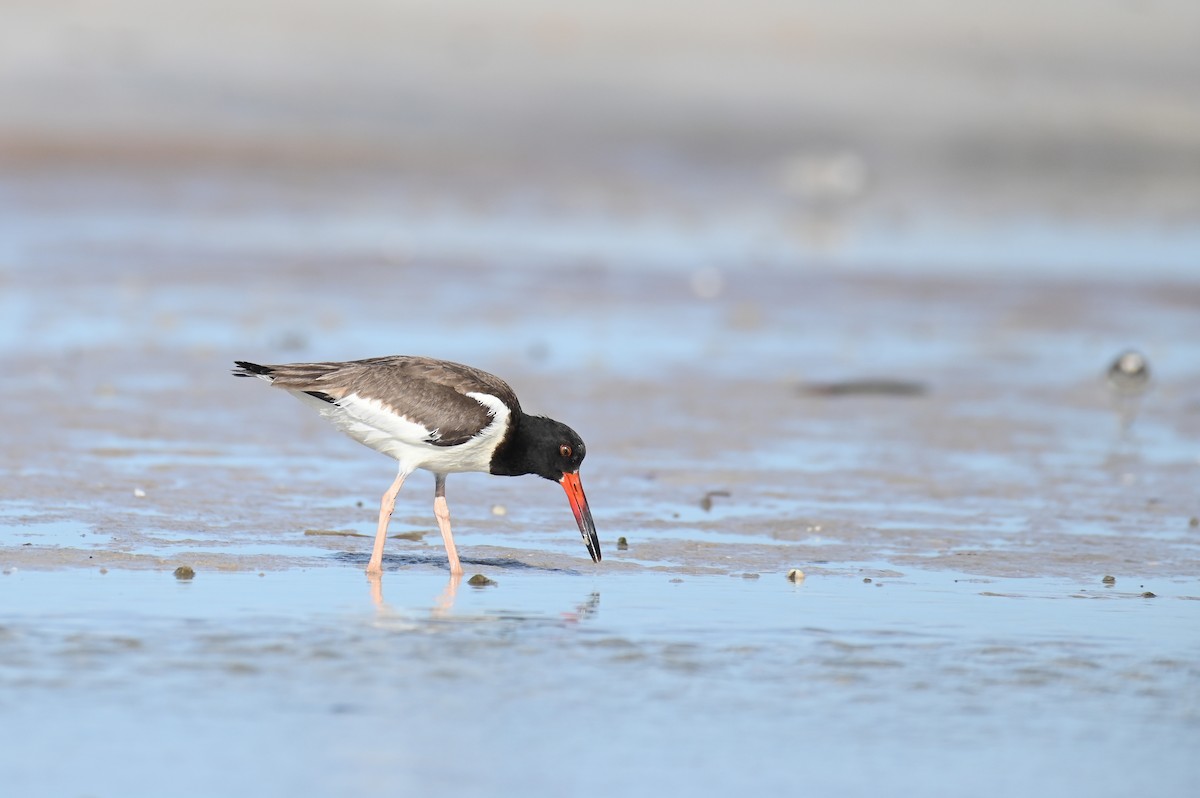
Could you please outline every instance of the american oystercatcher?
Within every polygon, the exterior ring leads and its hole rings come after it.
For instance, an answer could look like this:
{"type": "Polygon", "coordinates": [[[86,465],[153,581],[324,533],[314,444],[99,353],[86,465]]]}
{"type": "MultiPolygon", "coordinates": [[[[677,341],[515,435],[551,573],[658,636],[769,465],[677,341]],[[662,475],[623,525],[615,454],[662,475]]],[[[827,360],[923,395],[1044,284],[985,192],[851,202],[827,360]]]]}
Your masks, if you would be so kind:
{"type": "Polygon", "coordinates": [[[377,532],[367,572],[380,575],[386,533],[397,495],[406,477],[419,468],[435,474],[434,512],[446,548],[451,574],[463,573],[451,533],[445,490],[446,475],[457,472],[482,472],[507,476],[534,474],[559,483],[566,493],[591,560],[601,561],[599,541],[578,473],[587,449],[574,430],[556,420],[524,413],[511,386],[496,376],[463,364],[415,356],[390,356],[353,361],[263,365],[237,360],[234,376],[260,378],[304,401],[351,438],[399,461],[398,475],[381,500],[377,532]]]}

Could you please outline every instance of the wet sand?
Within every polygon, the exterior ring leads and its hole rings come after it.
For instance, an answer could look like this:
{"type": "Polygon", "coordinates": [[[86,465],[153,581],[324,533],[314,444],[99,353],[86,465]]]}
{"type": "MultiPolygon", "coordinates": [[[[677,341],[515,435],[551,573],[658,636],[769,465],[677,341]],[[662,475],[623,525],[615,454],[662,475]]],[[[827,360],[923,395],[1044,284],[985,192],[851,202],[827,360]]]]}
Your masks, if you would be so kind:
{"type": "Polygon", "coordinates": [[[0,477],[0,780],[16,794],[444,794],[454,791],[587,795],[811,791],[865,794],[1189,795],[1196,778],[1200,636],[1200,300],[1195,114],[1184,101],[1196,67],[1168,13],[1104,7],[1079,39],[1068,15],[1031,30],[1018,12],[999,14],[982,40],[964,11],[892,31],[888,15],[795,17],[771,3],[738,18],[680,15],[663,5],[637,19],[589,8],[557,16],[525,3],[493,35],[494,11],[463,19],[430,9],[405,31],[410,48],[383,47],[402,12],[364,39],[366,5],[351,4],[335,26],[317,8],[286,16],[279,41],[220,12],[169,19],[129,0],[105,19],[51,20],[32,5],[4,29],[0,168],[0,388],[8,399],[0,477]],[[432,513],[432,478],[416,474],[400,494],[380,585],[363,575],[390,461],[342,437],[288,395],[228,375],[234,358],[270,362],[355,358],[394,353],[428,354],[475,364],[508,378],[528,410],[564,419],[589,443],[583,474],[605,561],[588,560],[560,489],[540,479],[454,475],[447,489],[463,566],[496,582],[480,589],[451,581],[432,513]],[[1128,346],[1150,358],[1150,389],[1135,402],[1114,396],[1104,373],[1128,346]],[[562,69],[538,68],[549,47],[562,69]],[[204,42],[225,35],[224,58],[204,42]]]}
{"type": "MultiPolygon", "coordinates": [[[[386,460],[338,435],[284,394],[232,379],[227,372],[235,356],[269,361],[341,358],[395,351],[436,352],[506,374],[530,410],[567,418],[591,444],[584,477],[611,555],[604,568],[669,567],[697,573],[784,569],[788,563],[876,561],[1002,576],[1064,576],[1084,580],[1113,570],[1171,577],[1193,573],[1199,539],[1194,483],[1200,427],[1200,367],[1190,341],[1200,289],[1191,285],[845,277],[762,270],[733,274],[717,298],[697,298],[687,273],[587,269],[490,272],[448,265],[435,269],[445,287],[429,288],[427,267],[333,261],[301,272],[284,262],[240,274],[215,267],[121,274],[47,270],[25,275],[16,315],[30,319],[32,338],[9,354],[9,366],[41,397],[38,422],[9,430],[9,563],[22,568],[67,565],[164,567],[185,551],[203,567],[259,570],[325,561],[336,552],[364,552],[390,468],[386,460]],[[1131,429],[1123,429],[1103,375],[1107,360],[1139,330],[1156,373],[1131,429]],[[450,302],[404,307],[404,320],[391,318],[408,290],[469,296],[470,317],[445,318],[450,302]],[[855,393],[853,379],[880,374],[918,382],[921,394],[855,393]],[[307,305],[326,319],[315,328],[286,309],[307,305]],[[346,289],[387,282],[396,293],[346,289]],[[617,535],[631,540],[629,552],[612,552],[617,535]],[[535,318],[515,310],[527,304],[545,309],[535,318]],[[830,395],[826,387],[841,380],[852,390],[830,395]],[[351,529],[358,537],[304,533],[351,529]]],[[[561,495],[542,482],[463,475],[449,487],[469,556],[538,558],[538,564],[575,568],[579,554],[561,495]]],[[[394,532],[429,532],[430,487],[418,477],[405,490],[394,532]]],[[[438,560],[440,541],[397,540],[388,554],[438,560]]]]}
{"type": "Polygon", "coordinates": [[[391,291],[346,291],[345,285],[393,284],[397,295],[426,286],[424,269],[351,260],[299,269],[286,262],[244,274],[185,267],[114,280],[106,271],[27,274],[39,335],[8,351],[8,374],[38,396],[38,422],[9,428],[2,533],[4,728],[5,780],[26,794],[46,787],[133,795],[164,782],[185,796],[254,788],[267,795],[485,790],[578,795],[813,788],[863,794],[887,787],[938,794],[1009,789],[1050,795],[1080,784],[1102,796],[1153,786],[1160,795],[1187,795],[1195,773],[1198,581],[1196,484],[1200,375],[1191,336],[1195,289],[1186,285],[1072,284],[746,272],[730,276],[719,297],[698,298],[690,274],[595,269],[494,271],[443,265],[438,276],[473,297],[472,316],[445,321],[446,299],[409,307],[398,321],[391,291]],[[432,479],[412,478],[400,496],[379,597],[364,576],[378,499],[393,473],[386,459],[338,435],[290,396],[227,375],[233,357],[281,360],[354,356],[406,349],[466,359],[507,375],[528,408],[567,418],[590,442],[583,475],[605,550],[601,565],[588,561],[560,490],[544,480],[454,476],[448,489],[463,566],[498,582],[491,588],[451,587],[432,514],[432,479]],[[1156,380],[1131,429],[1123,432],[1102,377],[1108,356],[1144,329],[1156,380]],[[809,388],[872,375],[920,381],[919,395],[835,394],[809,388]],[[42,753],[68,744],[85,769],[46,778],[42,753]],[[535,320],[507,310],[528,300],[547,311],[535,320]],[[318,327],[295,311],[321,296],[318,327]],[[171,575],[182,564],[197,571],[187,583],[171,575]]]}

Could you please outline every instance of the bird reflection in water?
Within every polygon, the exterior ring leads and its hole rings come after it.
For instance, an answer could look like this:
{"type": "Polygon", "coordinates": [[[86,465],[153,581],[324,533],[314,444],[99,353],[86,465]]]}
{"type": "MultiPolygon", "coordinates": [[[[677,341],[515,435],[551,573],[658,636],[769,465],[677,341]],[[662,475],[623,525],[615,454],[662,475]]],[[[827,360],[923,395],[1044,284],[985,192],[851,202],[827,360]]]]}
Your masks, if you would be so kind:
{"type": "Polygon", "coordinates": [[[586,600],[578,605],[573,612],[562,612],[563,619],[569,622],[576,623],[590,618],[598,612],[600,599],[600,594],[597,592],[592,592],[586,600]]]}
{"type": "MultiPolygon", "coordinates": [[[[448,616],[452,613],[462,578],[462,573],[452,573],[445,587],[435,600],[430,614],[435,618],[443,618],[448,616]]],[[[391,608],[385,602],[382,589],[382,574],[368,573],[367,578],[369,583],[371,600],[377,611],[381,613],[391,612],[391,608]]]]}
{"type": "MultiPolygon", "coordinates": [[[[435,600],[429,615],[434,619],[445,619],[451,617],[462,580],[462,574],[451,574],[445,587],[435,600]]],[[[592,592],[586,599],[579,603],[571,610],[559,613],[562,620],[573,625],[593,618],[599,612],[600,592],[592,592]]],[[[372,604],[381,617],[393,616],[397,612],[386,603],[383,595],[381,574],[367,574],[372,604]]]]}

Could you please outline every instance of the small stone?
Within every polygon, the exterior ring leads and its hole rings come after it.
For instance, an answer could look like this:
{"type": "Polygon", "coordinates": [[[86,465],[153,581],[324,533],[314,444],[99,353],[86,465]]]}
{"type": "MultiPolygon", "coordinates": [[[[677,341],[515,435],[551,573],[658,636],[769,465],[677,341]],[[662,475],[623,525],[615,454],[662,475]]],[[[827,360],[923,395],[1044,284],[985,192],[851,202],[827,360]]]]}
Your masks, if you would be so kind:
{"type": "Polygon", "coordinates": [[[668,582],[673,583],[682,583],[684,580],[681,578],[673,578],[668,582]]]}
{"type": "Polygon", "coordinates": [[[468,580],[468,584],[473,587],[479,588],[497,585],[497,582],[481,574],[476,574],[468,580]]]}
{"type": "Polygon", "coordinates": [[[179,580],[190,580],[194,578],[195,572],[193,568],[185,565],[177,567],[174,571],[175,578],[179,580]]]}
{"type": "Polygon", "coordinates": [[[143,498],[146,496],[146,492],[140,488],[135,488],[133,492],[134,497],[139,498],[143,498]]]}
{"type": "Polygon", "coordinates": [[[1102,579],[1103,584],[1115,584],[1116,580],[1115,576],[1109,575],[1105,575],[1102,579]]]}
{"type": "Polygon", "coordinates": [[[1194,528],[1196,527],[1200,527],[1200,517],[1193,516],[1189,520],[1189,526],[1194,528]]]}
{"type": "Polygon", "coordinates": [[[873,580],[869,577],[864,577],[862,581],[864,583],[868,584],[872,583],[873,580]]]}
{"type": "Polygon", "coordinates": [[[626,537],[622,536],[617,539],[616,546],[618,550],[628,550],[628,542],[626,537]]]}
{"type": "Polygon", "coordinates": [[[787,574],[787,579],[795,583],[799,583],[804,581],[805,575],[803,571],[797,568],[792,568],[787,574]]]}
{"type": "Polygon", "coordinates": [[[1141,593],[1141,598],[1155,598],[1157,597],[1155,593],[1148,591],[1141,593]]]}
{"type": "Polygon", "coordinates": [[[507,509],[505,505],[499,504],[494,504],[491,509],[492,514],[498,516],[505,516],[507,513],[507,509]]]}
{"type": "Polygon", "coordinates": [[[99,573],[103,575],[108,573],[108,569],[104,567],[99,568],[99,573]]]}
{"type": "Polygon", "coordinates": [[[760,578],[760,574],[752,572],[742,573],[741,576],[744,579],[748,579],[755,580],[760,578]]]}

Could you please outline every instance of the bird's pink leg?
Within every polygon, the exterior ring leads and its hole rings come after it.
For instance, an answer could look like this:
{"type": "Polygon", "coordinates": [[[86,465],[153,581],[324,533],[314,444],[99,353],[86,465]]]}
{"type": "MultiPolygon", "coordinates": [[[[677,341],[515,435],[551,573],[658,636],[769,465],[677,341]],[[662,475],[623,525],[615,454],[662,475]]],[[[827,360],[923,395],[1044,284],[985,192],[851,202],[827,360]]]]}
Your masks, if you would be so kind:
{"type": "Polygon", "coordinates": [[[436,474],[435,479],[435,490],[434,511],[447,553],[451,575],[461,575],[463,572],[453,539],[451,531],[448,504],[445,497],[445,474],[436,474]]]}
{"type": "Polygon", "coordinates": [[[377,532],[372,553],[367,569],[367,574],[382,574],[382,558],[388,525],[393,512],[397,495],[403,484],[406,474],[401,469],[393,483],[382,497],[377,532]]]}

